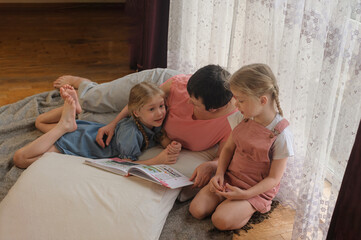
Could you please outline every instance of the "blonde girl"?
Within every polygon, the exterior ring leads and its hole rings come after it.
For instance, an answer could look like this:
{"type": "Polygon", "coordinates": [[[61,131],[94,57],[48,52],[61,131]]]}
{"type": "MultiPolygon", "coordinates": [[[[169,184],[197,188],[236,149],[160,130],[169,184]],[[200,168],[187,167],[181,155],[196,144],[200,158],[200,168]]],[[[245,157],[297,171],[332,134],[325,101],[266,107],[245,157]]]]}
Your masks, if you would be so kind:
{"type": "Polygon", "coordinates": [[[115,137],[107,147],[103,148],[96,143],[96,136],[99,128],[106,125],[88,121],[83,121],[75,120],[76,112],[80,111],[77,95],[73,87],[69,85],[63,86],[60,90],[61,95],[64,100],[64,105],[59,122],[49,131],[31,143],[15,152],[14,159],[15,165],[21,168],[26,168],[46,152],[55,152],[92,158],[99,158],[118,157],[122,159],[136,160],[143,150],[154,146],[159,142],[162,146],[167,147],[163,152],[154,158],[137,162],[148,165],[157,164],[171,164],[175,163],[181,149],[180,143],[175,142],[171,142],[168,138],[163,136],[161,131],[162,125],[166,115],[166,111],[164,103],[164,93],[156,86],[146,81],[136,85],[131,89],[129,97],[129,110],[130,116],[124,119],[118,123],[115,132],[115,137]]]}
{"type": "Polygon", "coordinates": [[[201,219],[212,214],[212,221],[216,228],[223,230],[239,229],[245,225],[256,210],[262,213],[269,211],[272,200],[278,191],[280,181],[284,172],[288,157],[293,156],[292,135],[289,129],[287,120],[283,118],[279,100],[279,89],[274,75],[269,67],[264,64],[252,64],[243,67],[232,75],[229,81],[229,87],[236,100],[236,105],[242,115],[240,123],[235,127],[222,150],[215,175],[211,180],[196,196],[190,204],[190,212],[196,219],[201,219]]]}

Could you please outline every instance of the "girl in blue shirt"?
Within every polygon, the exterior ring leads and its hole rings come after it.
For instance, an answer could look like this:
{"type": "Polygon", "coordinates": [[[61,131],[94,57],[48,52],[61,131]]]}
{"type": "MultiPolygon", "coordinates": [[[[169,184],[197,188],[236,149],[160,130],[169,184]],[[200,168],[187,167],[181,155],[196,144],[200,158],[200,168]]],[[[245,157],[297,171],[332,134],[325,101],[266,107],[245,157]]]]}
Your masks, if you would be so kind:
{"type": "Polygon", "coordinates": [[[77,95],[73,87],[69,85],[63,86],[60,90],[61,95],[64,100],[64,105],[60,121],[51,130],[29,144],[15,152],[14,159],[15,165],[21,168],[26,168],[40,157],[46,152],[55,152],[91,158],[103,158],[118,157],[122,159],[137,160],[143,150],[154,146],[159,143],[166,148],[162,153],[153,158],[137,162],[148,165],[159,164],[171,164],[175,163],[181,149],[181,145],[175,141],[171,142],[161,131],[162,124],[165,118],[166,114],[163,91],[153,84],[148,82],[143,82],[134,86],[130,91],[128,108],[131,115],[118,123],[115,132],[115,137],[113,137],[109,145],[104,148],[98,145],[96,141],[96,136],[99,128],[106,125],[88,121],[75,120],[76,113],[80,110],[77,95]]]}

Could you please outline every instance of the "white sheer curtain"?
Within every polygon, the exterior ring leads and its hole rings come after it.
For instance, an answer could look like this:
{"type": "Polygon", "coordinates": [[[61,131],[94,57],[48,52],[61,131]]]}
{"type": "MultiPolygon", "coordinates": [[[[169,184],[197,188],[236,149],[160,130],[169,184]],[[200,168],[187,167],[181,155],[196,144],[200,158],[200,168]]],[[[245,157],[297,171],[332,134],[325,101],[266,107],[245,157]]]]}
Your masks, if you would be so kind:
{"type": "Polygon", "coordinates": [[[353,143],[361,115],[361,0],[238,0],[172,0],[170,8],[168,51],[168,67],[192,74],[199,68],[210,63],[218,64],[226,68],[232,73],[244,64],[262,62],[270,65],[278,79],[281,91],[280,98],[285,117],[290,121],[294,135],[296,156],[289,161],[282,183],[278,199],[296,209],[293,239],[325,239],[342,178],[353,143]],[[323,194],[325,179],[331,187],[331,193],[323,194]]]}

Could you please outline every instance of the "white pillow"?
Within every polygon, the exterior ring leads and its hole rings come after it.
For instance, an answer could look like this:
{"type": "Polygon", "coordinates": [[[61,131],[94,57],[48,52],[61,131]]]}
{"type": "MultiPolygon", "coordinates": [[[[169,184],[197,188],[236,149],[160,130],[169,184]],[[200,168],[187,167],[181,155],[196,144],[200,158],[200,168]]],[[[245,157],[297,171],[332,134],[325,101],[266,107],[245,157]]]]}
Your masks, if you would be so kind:
{"type": "MultiPolygon", "coordinates": [[[[180,189],[172,190],[136,177],[125,177],[114,174],[83,164],[84,158],[54,153],[47,153],[25,170],[0,204],[0,239],[52,240],[57,239],[77,240],[82,239],[92,240],[137,239],[158,239],[168,214],[171,209],[180,189]]],[[[190,177],[194,169],[199,163],[213,159],[212,151],[198,152],[182,151],[178,161],[173,167],[190,177]]],[[[149,150],[143,155],[142,160],[158,153],[161,149],[156,147],[149,150]]]]}

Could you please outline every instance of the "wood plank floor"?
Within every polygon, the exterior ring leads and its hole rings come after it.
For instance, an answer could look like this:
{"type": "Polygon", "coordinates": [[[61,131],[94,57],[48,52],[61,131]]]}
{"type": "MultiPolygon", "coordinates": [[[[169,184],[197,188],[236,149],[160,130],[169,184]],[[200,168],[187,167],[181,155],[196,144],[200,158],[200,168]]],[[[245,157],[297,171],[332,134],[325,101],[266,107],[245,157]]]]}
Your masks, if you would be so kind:
{"type": "Polygon", "coordinates": [[[88,78],[99,83],[112,80],[133,72],[129,67],[129,29],[124,12],[124,6],[115,4],[106,5],[76,4],[57,4],[49,6],[40,4],[20,5],[0,5],[0,106],[11,103],[30,95],[52,89],[52,82],[61,75],[76,75],[88,78]]]}
{"type": "Polygon", "coordinates": [[[253,229],[246,231],[241,231],[239,236],[234,233],[233,240],[291,240],[292,236],[292,232],[295,213],[294,211],[288,207],[283,206],[279,204],[270,215],[270,218],[265,220],[259,224],[253,225],[253,229]]]}
{"type": "MultiPolygon", "coordinates": [[[[133,72],[129,67],[129,44],[128,40],[130,31],[129,22],[124,13],[124,6],[115,4],[60,4],[46,5],[42,4],[20,5],[14,5],[0,4],[0,106],[16,102],[28,96],[53,89],[52,82],[61,75],[75,75],[85,77],[100,83],[115,79],[133,72]]],[[[273,212],[270,218],[259,224],[247,232],[241,232],[240,236],[234,235],[233,239],[238,240],[244,239],[255,240],[261,239],[286,240],[291,239],[294,215],[294,211],[279,205],[273,212]]]]}

